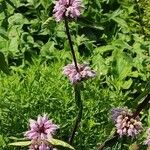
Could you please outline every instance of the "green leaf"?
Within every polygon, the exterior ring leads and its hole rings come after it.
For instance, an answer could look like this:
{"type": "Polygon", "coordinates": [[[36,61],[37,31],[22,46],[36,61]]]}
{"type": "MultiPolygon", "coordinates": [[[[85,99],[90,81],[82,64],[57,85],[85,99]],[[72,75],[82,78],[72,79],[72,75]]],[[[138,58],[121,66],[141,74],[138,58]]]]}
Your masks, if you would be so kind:
{"type": "Polygon", "coordinates": [[[3,135],[0,134],[0,146],[1,148],[6,145],[5,141],[5,137],[4,139],[3,135]]]}
{"type": "Polygon", "coordinates": [[[133,144],[129,146],[129,150],[139,150],[139,145],[137,143],[133,143],[133,144]]]}
{"type": "Polygon", "coordinates": [[[125,81],[123,85],[122,84],[123,89],[129,89],[133,82],[132,79],[128,79],[130,80],[125,81]]]}
{"type": "Polygon", "coordinates": [[[49,17],[42,25],[43,28],[48,28],[52,29],[56,27],[56,22],[53,17],[49,17]]]}
{"type": "Polygon", "coordinates": [[[104,28],[100,25],[102,24],[93,23],[95,22],[91,21],[88,19],[84,17],[80,17],[80,19],[79,17],[77,21],[78,23],[79,24],[86,27],[93,28],[99,30],[104,30],[104,28]]]}
{"type": "Polygon", "coordinates": [[[112,45],[108,45],[104,46],[101,46],[95,49],[96,52],[99,53],[104,53],[105,52],[114,50],[116,48],[112,45]]]}
{"type": "Polygon", "coordinates": [[[1,52],[0,53],[0,68],[4,73],[9,74],[10,73],[9,70],[7,63],[6,63],[4,54],[1,52]]]}
{"type": "Polygon", "coordinates": [[[9,17],[8,21],[10,26],[19,25],[20,25],[20,29],[23,25],[24,24],[25,24],[29,23],[27,19],[21,14],[19,13],[15,13],[15,14],[10,17],[9,17]]]}
{"type": "Polygon", "coordinates": [[[124,19],[117,17],[113,18],[113,20],[117,22],[120,26],[125,28],[128,29],[128,27],[127,23],[124,19]]]}
{"type": "Polygon", "coordinates": [[[48,142],[53,145],[56,146],[60,146],[65,147],[70,149],[75,150],[72,146],[65,142],[57,139],[50,139],[48,142]]]}
{"type": "Polygon", "coordinates": [[[115,73],[116,77],[116,79],[117,77],[119,81],[120,79],[120,81],[124,79],[130,74],[132,66],[132,58],[124,52],[120,52],[119,48],[117,51],[117,48],[114,52],[113,50],[113,55],[114,59],[113,64],[113,69],[115,73]]]}
{"type": "Polygon", "coordinates": [[[8,145],[13,146],[29,146],[31,143],[31,141],[23,141],[21,142],[17,142],[11,143],[8,145]]]}
{"type": "Polygon", "coordinates": [[[7,37],[7,33],[4,28],[0,27],[0,36],[7,40],[9,40],[8,35],[7,37]]]}
{"type": "Polygon", "coordinates": [[[11,136],[10,138],[9,136],[9,139],[13,140],[22,141],[27,139],[25,138],[19,138],[11,136]]]}

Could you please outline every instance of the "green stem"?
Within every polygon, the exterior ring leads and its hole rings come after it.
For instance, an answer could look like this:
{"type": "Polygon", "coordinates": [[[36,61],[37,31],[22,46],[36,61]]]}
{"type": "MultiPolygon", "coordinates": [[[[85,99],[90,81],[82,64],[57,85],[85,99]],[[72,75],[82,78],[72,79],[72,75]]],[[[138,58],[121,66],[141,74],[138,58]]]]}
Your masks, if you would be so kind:
{"type": "Polygon", "coordinates": [[[74,87],[75,97],[76,104],[79,110],[75,123],[73,128],[72,131],[71,135],[69,139],[69,144],[72,144],[73,140],[74,140],[75,134],[78,128],[82,118],[83,104],[82,105],[81,95],[80,84],[76,84],[74,87]]]}

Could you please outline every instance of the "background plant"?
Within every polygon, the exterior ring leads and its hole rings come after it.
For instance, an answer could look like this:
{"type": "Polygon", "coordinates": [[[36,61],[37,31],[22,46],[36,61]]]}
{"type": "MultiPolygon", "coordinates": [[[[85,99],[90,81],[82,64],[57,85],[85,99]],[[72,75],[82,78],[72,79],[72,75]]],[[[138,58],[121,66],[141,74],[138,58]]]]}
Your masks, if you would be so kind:
{"type": "MultiPolygon", "coordinates": [[[[54,4],[51,0],[44,1],[40,0],[33,1],[31,0],[12,1],[8,0],[1,0],[0,3],[0,34],[0,66],[3,71],[12,75],[6,75],[1,71],[0,84],[0,147],[5,150],[16,149],[6,145],[11,141],[8,137],[13,136],[21,137],[23,131],[27,130],[27,119],[36,117],[40,112],[48,112],[56,121],[61,127],[57,134],[62,139],[67,140],[73,120],[77,111],[73,101],[71,87],[69,83],[61,73],[63,65],[71,61],[70,56],[70,51],[64,30],[63,22],[56,25],[56,23],[52,17],[52,12],[54,4]]],[[[77,24],[71,23],[71,33],[73,36],[74,46],[78,51],[77,53],[79,60],[87,60],[97,71],[97,75],[96,79],[87,82],[83,96],[84,100],[84,110],[83,119],[80,130],[77,132],[78,138],[75,138],[74,148],[81,150],[85,149],[89,150],[96,149],[96,144],[105,140],[111,132],[113,125],[108,117],[109,111],[112,107],[127,106],[134,109],[140,101],[135,101],[136,97],[149,87],[147,83],[150,78],[149,35],[149,11],[148,13],[149,2],[143,1],[138,2],[141,11],[145,35],[143,35],[142,28],[139,19],[139,13],[136,4],[132,1],[116,1],[102,0],[93,2],[85,0],[85,11],[82,17],[77,20],[77,24]]],[[[147,127],[149,124],[149,109],[143,111],[142,120],[147,127]]],[[[130,142],[119,144],[120,141],[112,148],[117,149],[128,149],[130,142]]],[[[139,143],[142,143],[141,137],[139,139],[139,143]]]]}

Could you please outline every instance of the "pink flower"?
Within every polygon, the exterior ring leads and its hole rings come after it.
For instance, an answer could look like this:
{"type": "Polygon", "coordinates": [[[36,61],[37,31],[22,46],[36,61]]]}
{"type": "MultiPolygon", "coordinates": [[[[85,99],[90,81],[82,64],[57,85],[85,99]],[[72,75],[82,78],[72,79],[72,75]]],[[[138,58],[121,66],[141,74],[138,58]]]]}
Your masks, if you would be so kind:
{"type": "Polygon", "coordinates": [[[53,124],[51,120],[48,120],[48,118],[46,114],[42,115],[44,116],[38,116],[37,120],[34,120],[30,119],[29,121],[30,125],[28,126],[30,126],[30,130],[25,133],[25,136],[32,141],[32,143],[30,147],[30,150],[37,150],[35,149],[44,150],[48,150],[50,149],[48,145],[47,140],[50,138],[52,138],[52,136],[58,127],[57,125],[53,124]]]}
{"type": "Polygon", "coordinates": [[[56,21],[61,21],[64,17],[65,16],[69,18],[69,17],[71,18],[75,18],[79,17],[81,13],[81,9],[83,8],[82,4],[82,0],[60,0],[56,1],[53,12],[55,13],[54,15],[56,19],[56,21]]]}
{"type": "Polygon", "coordinates": [[[123,108],[113,108],[111,111],[111,116],[113,121],[116,122],[117,121],[117,117],[124,111],[127,112],[127,109],[123,108]]]}
{"type": "Polygon", "coordinates": [[[87,64],[77,64],[78,66],[79,71],[78,73],[75,66],[72,62],[72,64],[68,64],[68,65],[64,67],[64,69],[63,73],[67,76],[68,76],[71,82],[71,83],[75,84],[79,82],[80,81],[85,80],[90,78],[95,77],[96,73],[92,70],[91,69],[87,64]]]}
{"type": "Polygon", "coordinates": [[[145,142],[145,144],[149,146],[150,148],[150,128],[148,128],[147,133],[147,138],[145,142]]]}
{"type": "Polygon", "coordinates": [[[139,117],[133,118],[132,117],[132,113],[128,113],[130,112],[126,109],[122,109],[122,108],[120,109],[116,108],[118,109],[114,109],[113,112],[112,117],[115,122],[115,125],[117,129],[117,132],[120,136],[121,137],[124,135],[133,137],[139,133],[142,129],[142,123],[140,121],[139,117]]]}

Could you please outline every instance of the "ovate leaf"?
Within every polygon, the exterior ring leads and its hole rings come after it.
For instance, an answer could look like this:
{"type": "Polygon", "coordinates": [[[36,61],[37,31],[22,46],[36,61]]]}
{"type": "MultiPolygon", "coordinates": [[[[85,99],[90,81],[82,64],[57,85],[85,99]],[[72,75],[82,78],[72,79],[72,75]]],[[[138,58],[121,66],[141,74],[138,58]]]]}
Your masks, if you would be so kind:
{"type": "Polygon", "coordinates": [[[139,150],[139,145],[135,143],[133,143],[133,144],[129,146],[129,150],[139,150]]]}
{"type": "Polygon", "coordinates": [[[70,149],[75,150],[72,146],[65,142],[57,139],[50,139],[48,142],[53,145],[56,146],[60,146],[65,147],[70,149]]]}

